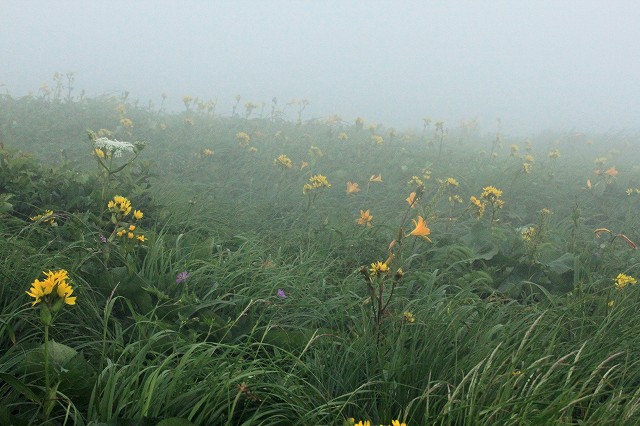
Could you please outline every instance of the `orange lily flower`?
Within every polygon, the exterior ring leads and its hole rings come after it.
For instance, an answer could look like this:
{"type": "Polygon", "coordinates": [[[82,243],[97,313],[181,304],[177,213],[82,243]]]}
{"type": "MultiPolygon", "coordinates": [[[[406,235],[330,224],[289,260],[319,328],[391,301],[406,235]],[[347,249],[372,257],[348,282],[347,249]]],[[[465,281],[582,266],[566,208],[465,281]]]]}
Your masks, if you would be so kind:
{"type": "Polygon", "coordinates": [[[422,216],[418,216],[418,221],[412,219],[415,229],[408,234],[414,236],[420,236],[424,238],[431,243],[431,241],[428,237],[430,234],[430,230],[427,226],[422,216]]]}
{"type": "Polygon", "coordinates": [[[347,186],[346,193],[348,194],[352,194],[356,193],[360,191],[359,184],[351,181],[349,181],[348,183],[347,181],[347,186]]]}

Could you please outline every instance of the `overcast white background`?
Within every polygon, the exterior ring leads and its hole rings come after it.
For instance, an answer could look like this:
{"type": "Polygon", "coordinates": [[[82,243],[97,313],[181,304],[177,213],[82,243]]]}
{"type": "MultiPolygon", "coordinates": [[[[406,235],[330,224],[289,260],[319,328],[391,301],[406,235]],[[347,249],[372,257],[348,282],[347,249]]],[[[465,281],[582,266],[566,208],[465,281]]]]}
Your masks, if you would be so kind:
{"type": "Polygon", "coordinates": [[[163,92],[177,105],[183,94],[218,100],[220,114],[229,112],[236,93],[246,100],[269,103],[275,95],[282,105],[293,98],[306,98],[311,102],[306,118],[338,114],[349,121],[358,116],[390,127],[419,129],[425,116],[444,120],[450,126],[478,117],[483,131],[492,131],[499,116],[506,131],[525,134],[548,129],[598,131],[640,129],[640,2],[634,1],[260,1],[36,1],[0,0],[0,85],[14,97],[35,91],[56,72],[75,72],[77,93],[84,88],[90,96],[128,90],[133,98],[158,103],[163,92]]]}

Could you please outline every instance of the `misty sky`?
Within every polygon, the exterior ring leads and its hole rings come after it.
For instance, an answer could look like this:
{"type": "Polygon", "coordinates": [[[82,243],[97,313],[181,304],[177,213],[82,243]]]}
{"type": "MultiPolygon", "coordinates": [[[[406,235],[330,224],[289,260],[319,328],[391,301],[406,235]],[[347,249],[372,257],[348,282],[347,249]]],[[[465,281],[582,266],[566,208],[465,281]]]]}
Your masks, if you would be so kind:
{"type": "Polygon", "coordinates": [[[56,72],[75,72],[77,92],[84,88],[90,96],[129,90],[132,97],[158,104],[163,91],[177,105],[183,94],[218,100],[218,113],[229,113],[237,93],[245,100],[270,103],[274,95],[282,105],[293,98],[307,98],[311,103],[303,118],[322,117],[335,113],[350,121],[356,117],[397,128],[421,128],[423,116],[441,119],[454,128],[463,120],[478,118],[483,131],[495,131],[495,118],[501,118],[505,132],[525,134],[548,129],[598,131],[615,130],[640,130],[640,2],[634,1],[326,1],[210,1],[114,0],[52,1],[0,0],[0,82],[14,97],[35,91],[56,72]]]}

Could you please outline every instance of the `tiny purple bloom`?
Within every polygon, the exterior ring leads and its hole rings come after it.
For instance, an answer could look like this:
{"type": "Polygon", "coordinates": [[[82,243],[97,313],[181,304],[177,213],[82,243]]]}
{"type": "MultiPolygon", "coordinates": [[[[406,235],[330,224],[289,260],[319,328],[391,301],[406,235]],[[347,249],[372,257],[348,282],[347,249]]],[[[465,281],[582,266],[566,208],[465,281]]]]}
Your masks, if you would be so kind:
{"type": "Polygon", "coordinates": [[[101,234],[99,237],[101,243],[106,243],[107,241],[107,240],[105,236],[101,234]]]}
{"type": "Polygon", "coordinates": [[[282,299],[286,299],[287,297],[283,289],[278,289],[277,294],[278,297],[282,299]]]}
{"type": "Polygon", "coordinates": [[[182,283],[186,281],[189,277],[189,273],[186,271],[182,271],[184,272],[179,273],[176,278],[176,284],[182,283]]]}

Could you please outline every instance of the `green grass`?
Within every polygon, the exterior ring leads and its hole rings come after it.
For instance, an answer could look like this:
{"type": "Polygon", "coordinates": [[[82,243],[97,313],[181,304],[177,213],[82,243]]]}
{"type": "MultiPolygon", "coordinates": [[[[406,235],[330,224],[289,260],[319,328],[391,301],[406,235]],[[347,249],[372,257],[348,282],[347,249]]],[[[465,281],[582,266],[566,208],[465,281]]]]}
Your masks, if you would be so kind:
{"type": "MultiPolygon", "coordinates": [[[[640,277],[640,259],[632,243],[639,240],[640,174],[634,135],[540,134],[527,149],[525,139],[502,136],[502,143],[494,147],[495,138],[462,128],[450,128],[440,150],[440,133],[434,128],[408,133],[322,120],[287,122],[277,118],[225,117],[195,110],[166,114],[114,97],[64,101],[2,95],[0,182],[0,424],[101,424],[340,425],[352,418],[387,424],[398,418],[410,425],[639,424],[640,412],[640,287],[636,283],[617,291],[613,281],[619,273],[640,277]],[[78,303],[61,308],[49,329],[51,396],[46,396],[41,308],[25,293],[44,270],[67,269],[78,303]],[[108,129],[117,140],[148,142],[135,160],[106,181],[85,130],[108,129]],[[140,244],[113,235],[115,225],[105,203],[115,195],[126,196],[145,216],[137,222],[127,218],[147,240],[140,244]],[[502,190],[504,203],[491,223],[491,205],[479,219],[470,200],[490,184],[502,190]],[[375,289],[383,279],[383,313],[376,323],[368,279],[375,289]],[[407,236],[419,214],[427,221],[431,241],[407,236]],[[304,195],[302,186],[318,173],[326,176],[331,185],[304,195]],[[389,276],[369,277],[370,264],[390,258],[389,276]],[[413,209],[405,201],[412,191],[421,191],[412,176],[424,179],[424,194],[413,209]],[[52,209],[58,226],[29,218],[52,209]],[[292,159],[293,167],[283,170],[273,162],[282,153],[292,159]],[[371,210],[372,227],[357,225],[361,210],[371,210]],[[361,192],[346,195],[346,182],[358,182],[361,192]],[[238,131],[252,136],[244,148],[236,139],[238,131]],[[523,239],[523,231],[535,227],[532,240],[523,239]],[[176,283],[177,273],[188,271],[186,282],[176,283]],[[132,119],[133,128],[122,127],[121,118],[132,119]],[[371,139],[375,133],[385,139],[380,147],[371,139]],[[531,173],[521,172],[524,161],[532,163],[531,173]],[[548,158],[547,153],[559,148],[560,158],[548,158]],[[520,145],[516,156],[510,155],[510,144],[520,145]],[[384,182],[369,182],[370,176],[380,174],[384,182]],[[405,312],[413,314],[415,322],[406,321],[405,312]]],[[[114,169],[133,157],[114,158],[114,169]]]]}

